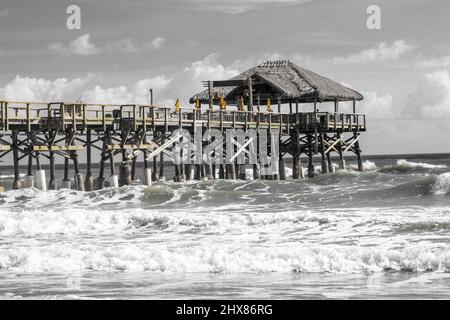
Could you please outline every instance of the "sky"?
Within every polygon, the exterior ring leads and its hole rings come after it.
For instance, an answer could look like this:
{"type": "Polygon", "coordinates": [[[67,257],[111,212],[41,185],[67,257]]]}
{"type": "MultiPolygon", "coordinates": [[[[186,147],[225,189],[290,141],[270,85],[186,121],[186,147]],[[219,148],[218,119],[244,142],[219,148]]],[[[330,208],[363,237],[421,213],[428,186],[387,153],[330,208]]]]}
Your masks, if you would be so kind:
{"type": "MultiPolygon", "coordinates": [[[[450,0],[263,0],[91,0],[87,1],[43,0],[1,0],[0,7],[0,99],[38,101],[81,101],[95,103],[144,103],[148,101],[148,88],[154,88],[156,104],[171,106],[178,97],[187,106],[189,97],[203,89],[200,81],[226,79],[266,60],[285,59],[360,91],[366,99],[357,105],[358,112],[367,113],[368,131],[361,140],[364,154],[382,154],[450,152],[450,143],[445,142],[450,133],[450,0]],[[70,5],[78,5],[81,11],[80,30],[69,30],[66,23],[70,15],[65,12],[70,5]],[[370,30],[367,26],[369,5],[377,5],[381,10],[381,30],[370,30]]],[[[310,110],[307,105],[301,110],[310,110]]]]}

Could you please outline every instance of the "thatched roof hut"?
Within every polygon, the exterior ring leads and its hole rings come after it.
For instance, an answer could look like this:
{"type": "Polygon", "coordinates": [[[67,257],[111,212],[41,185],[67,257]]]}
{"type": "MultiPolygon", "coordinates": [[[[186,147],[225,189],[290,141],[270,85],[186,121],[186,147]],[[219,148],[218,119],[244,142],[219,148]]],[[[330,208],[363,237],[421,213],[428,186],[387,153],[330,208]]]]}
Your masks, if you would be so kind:
{"type": "MultiPolygon", "coordinates": [[[[263,104],[269,97],[274,103],[280,100],[281,103],[297,102],[300,103],[342,101],[349,101],[362,100],[363,96],[359,93],[334,81],[308,70],[300,67],[289,61],[281,60],[283,61],[268,61],[262,64],[252,68],[233,78],[228,81],[219,81],[220,85],[212,87],[213,104],[219,104],[218,98],[224,97],[228,104],[234,105],[242,97],[248,97],[248,80],[252,79],[253,99],[255,102],[258,96],[263,104]],[[244,80],[240,82],[235,80],[244,80]]],[[[193,104],[197,99],[202,103],[209,103],[209,91],[206,90],[193,96],[189,101],[193,104]]]]}

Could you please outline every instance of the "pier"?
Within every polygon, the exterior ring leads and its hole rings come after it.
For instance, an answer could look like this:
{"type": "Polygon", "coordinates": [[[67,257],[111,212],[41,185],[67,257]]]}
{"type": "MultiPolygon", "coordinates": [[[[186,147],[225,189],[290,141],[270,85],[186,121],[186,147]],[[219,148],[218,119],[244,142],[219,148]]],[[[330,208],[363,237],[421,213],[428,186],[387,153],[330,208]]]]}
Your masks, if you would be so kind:
{"type": "Polygon", "coordinates": [[[151,185],[153,181],[172,179],[177,182],[193,179],[246,179],[246,168],[252,168],[254,179],[286,180],[285,159],[291,156],[293,160],[293,179],[305,178],[305,171],[300,160],[301,155],[307,155],[306,172],[309,177],[315,176],[314,159],[320,155],[322,174],[333,172],[332,155],[337,155],[340,169],[346,169],[344,156],[348,151],[356,156],[359,171],[363,170],[360,146],[360,136],[366,129],[366,115],[356,113],[356,102],[363,99],[362,95],[333,81],[301,68],[288,61],[277,61],[265,63],[247,71],[235,78],[228,80],[204,82],[206,89],[189,99],[192,106],[183,107],[179,101],[172,107],[134,104],[120,105],[73,102],[32,102],[0,101],[0,160],[7,155],[12,155],[14,169],[12,173],[14,179],[13,188],[36,187],[42,190],[70,188],[72,178],[78,191],[90,191],[103,189],[107,180],[110,188],[133,184],[137,170],[144,170],[144,185],[151,185]],[[223,146],[223,151],[216,154],[215,149],[210,152],[222,161],[210,161],[185,154],[183,161],[174,163],[175,177],[165,177],[165,159],[173,159],[181,142],[194,145],[203,152],[210,150],[212,139],[207,133],[210,129],[219,132],[225,137],[230,130],[244,132],[244,137],[240,141],[234,139],[231,147],[223,146]],[[57,157],[64,159],[64,179],[56,182],[55,166],[57,157]],[[353,112],[346,113],[339,112],[339,102],[350,103],[353,112]],[[86,159],[86,172],[80,172],[79,157],[83,152],[86,159]],[[319,111],[318,106],[323,103],[332,103],[333,109],[328,111],[319,111]],[[20,163],[28,165],[24,182],[20,177],[20,163]],[[100,164],[99,175],[94,177],[92,171],[93,161],[100,164]],[[263,169],[267,164],[265,157],[277,160],[268,171],[263,169]],[[313,110],[306,112],[298,110],[301,103],[311,105],[313,110]],[[44,157],[49,164],[49,181],[41,161],[44,157]],[[267,141],[264,153],[257,141],[267,141]],[[186,141],[186,135],[180,134],[181,130],[187,132],[192,141],[186,141]],[[257,157],[252,156],[252,149],[258,149],[257,157]],[[138,160],[143,160],[143,167],[138,169],[138,160]]]}

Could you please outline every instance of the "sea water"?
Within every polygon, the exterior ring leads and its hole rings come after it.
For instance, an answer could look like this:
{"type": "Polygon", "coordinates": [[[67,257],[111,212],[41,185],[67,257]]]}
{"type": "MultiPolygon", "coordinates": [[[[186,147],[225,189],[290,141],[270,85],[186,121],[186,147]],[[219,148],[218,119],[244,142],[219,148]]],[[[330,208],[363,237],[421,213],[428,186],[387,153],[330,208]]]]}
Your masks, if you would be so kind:
{"type": "MultiPolygon", "coordinates": [[[[121,298],[126,299],[187,299],[191,298],[280,299],[396,299],[419,298],[431,299],[450,298],[450,157],[428,155],[415,158],[396,156],[369,158],[364,163],[365,173],[357,172],[355,164],[349,161],[348,170],[307,179],[279,181],[227,181],[223,180],[181,183],[154,183],[152,187],[133,186],[90,192],[67,190],[41,192],[35,188],[0,193],[0,299],[85,299],[121,298]]],[[[13,179],[3,172],[1,183],[8,188],[13,179]]]]}

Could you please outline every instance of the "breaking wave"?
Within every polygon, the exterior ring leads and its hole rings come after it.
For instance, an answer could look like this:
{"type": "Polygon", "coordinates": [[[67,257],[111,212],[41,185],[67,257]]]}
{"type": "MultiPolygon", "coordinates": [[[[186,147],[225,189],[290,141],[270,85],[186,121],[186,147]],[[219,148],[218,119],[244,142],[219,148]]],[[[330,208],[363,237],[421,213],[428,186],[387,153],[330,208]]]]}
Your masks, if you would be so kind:
{"type": "Polygon", "coordinates": [[[408,272],[450,272],[450,252],[448,248],[434,249],[413,247],[402,250],[365,249],[316,246],[286,245],[282,247],[249,247],[243,246],[235,247],[214,245],[195,247],[169,247],[163,244],[134,245],[125,243],[104,248],[91,245],[72,245],[54,244],[29,250],[24,248],[4,250],[0,250],[0,269],[12,270],[18,272],[38,272],[115,271],[185,272],[218,273],[313,272],[346,273],[362,273],[387,271],[408,272]]]}

